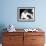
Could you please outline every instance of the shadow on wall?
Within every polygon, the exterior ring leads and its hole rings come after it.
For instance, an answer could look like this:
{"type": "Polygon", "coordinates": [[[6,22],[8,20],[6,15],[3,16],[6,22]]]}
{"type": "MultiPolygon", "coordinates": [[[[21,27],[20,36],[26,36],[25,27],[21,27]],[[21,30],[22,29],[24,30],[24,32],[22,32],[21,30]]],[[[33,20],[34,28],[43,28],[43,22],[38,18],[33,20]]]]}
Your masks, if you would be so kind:
{"type": "Polygon", "coordinates": [[[4,24],[0,24],[0,43],[2,43],[2,38],[3,34],[1,34],[7,30],[4,30],[4,28],[6,28],[4,24]]]}

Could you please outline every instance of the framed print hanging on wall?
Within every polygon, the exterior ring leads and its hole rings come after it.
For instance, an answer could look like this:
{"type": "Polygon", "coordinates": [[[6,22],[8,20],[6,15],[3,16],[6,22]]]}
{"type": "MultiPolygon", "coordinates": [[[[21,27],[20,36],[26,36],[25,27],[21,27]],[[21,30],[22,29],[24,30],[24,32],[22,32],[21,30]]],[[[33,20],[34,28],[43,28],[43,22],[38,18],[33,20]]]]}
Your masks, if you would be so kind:
{"type": "Polygon", "coordinates": [[[26,22],[34,22],[35,20],[35,7],[18,7],[17,10],[17,21],[26,22]]]}

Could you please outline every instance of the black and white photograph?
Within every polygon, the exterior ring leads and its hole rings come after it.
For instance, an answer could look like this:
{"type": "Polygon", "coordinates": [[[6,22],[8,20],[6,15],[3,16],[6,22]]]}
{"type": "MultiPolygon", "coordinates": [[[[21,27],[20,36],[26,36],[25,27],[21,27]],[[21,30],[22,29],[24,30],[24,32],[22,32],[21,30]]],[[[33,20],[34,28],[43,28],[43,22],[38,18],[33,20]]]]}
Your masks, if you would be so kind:
{"type": "Polygon", "coordinates": [[[17,19],[18,21],[27,22],[35,21],[35,7],[18,7],[17,12],[17,19]]]}

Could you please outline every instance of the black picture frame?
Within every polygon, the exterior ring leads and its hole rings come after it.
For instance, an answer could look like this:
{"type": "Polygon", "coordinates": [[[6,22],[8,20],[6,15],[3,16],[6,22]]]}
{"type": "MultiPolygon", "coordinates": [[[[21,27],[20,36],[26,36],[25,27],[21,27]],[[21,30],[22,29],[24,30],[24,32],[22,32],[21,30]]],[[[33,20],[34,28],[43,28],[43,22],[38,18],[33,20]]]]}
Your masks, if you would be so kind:
{"type": "Polygon", "coordinates": [[[18,7],[17,10],[17,21],[24,22],[34,22],[35,20],[35,7],[18,7]]]}

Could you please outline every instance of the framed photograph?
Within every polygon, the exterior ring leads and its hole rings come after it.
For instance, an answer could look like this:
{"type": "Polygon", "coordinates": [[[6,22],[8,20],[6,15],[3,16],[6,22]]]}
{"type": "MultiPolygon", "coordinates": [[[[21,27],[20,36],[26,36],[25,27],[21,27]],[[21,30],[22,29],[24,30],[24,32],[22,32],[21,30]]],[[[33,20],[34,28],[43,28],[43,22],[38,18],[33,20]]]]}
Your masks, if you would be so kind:
{"type": "Polygon", "coordinates": [[[18,7],[17,10],[17,21],[26,22],[34,22],[35,20],[35,7],[18,7]]]}

